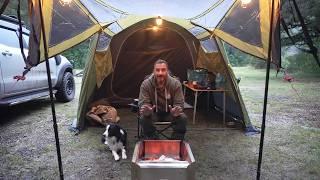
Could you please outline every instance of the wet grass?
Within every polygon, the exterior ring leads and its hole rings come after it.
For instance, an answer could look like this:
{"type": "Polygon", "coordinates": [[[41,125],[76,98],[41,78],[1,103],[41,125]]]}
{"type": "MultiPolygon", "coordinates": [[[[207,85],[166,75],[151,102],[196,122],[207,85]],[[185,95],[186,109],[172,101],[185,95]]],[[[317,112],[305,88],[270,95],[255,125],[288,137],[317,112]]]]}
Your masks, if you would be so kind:
{"type": "MultiPolygon", "coordinates": [[[[320,179],[320,119],[320,79],[313,77],[298,78],[292,83],[284,82],[281,76],[275,77],[275,72],[271,72],[268,106],[262,167],[261,179],[320,179]]],[[[10,110],[10,114],[2,117],[0,125],[0,179],[58,179],[58,169],[52,125],[51,109],[48,100],[42,100],[41,103],[28,103],[10,110]]],[[[119,110],[121,119],[120,123],[128,132],[128,159],[114,162],[112,155],[100,141],[104,129],[100,127],[89,127],[77,136],[67,130],[76,114],[81,82],[77,79],[77,86],[76,99],[69,103],[56,103],[56,108],[63,165],[66,179],[130,179],[131,173],[130,163],[136,139],[136,116],[128,110],[119,110]]],[[[190,144],[196,160],[196,179],[255,179],[258,157],[260,135],[245,136],[242,130],[211,130],[206,128],[216,125],[207,121],[202,121],[206,116],[199,113],[196,125],[189,124],[186,139],[190,144]]],[[[243,98],[253,124],[258,127],[261,125],[264,90],[265,71],[246,68],[235,68],[236,75],[241,77],[240,87],[243,98]]]]}
{"type": "MultiPolygon", "coordinates": [[[[271,71],[269,89],[265,141],[263,158],[263,175],[269,179],[319,179],[320,175],[320,111],[320,76],[316,75],[311,76],[310,74],[305,75],[301,74],[297,75],[292,83],[287,82],[282,79],[283,74],[278,74],[278,77],[275,76],[276,71],[271,71]]],[[[240,89],[252,122],[259,127],[261,123],[263,106],[265,70],[258,70],[248,67],[242,67],[240,68],[234,68],[235,74],[242,77],[240,84],[240,89]]]]}

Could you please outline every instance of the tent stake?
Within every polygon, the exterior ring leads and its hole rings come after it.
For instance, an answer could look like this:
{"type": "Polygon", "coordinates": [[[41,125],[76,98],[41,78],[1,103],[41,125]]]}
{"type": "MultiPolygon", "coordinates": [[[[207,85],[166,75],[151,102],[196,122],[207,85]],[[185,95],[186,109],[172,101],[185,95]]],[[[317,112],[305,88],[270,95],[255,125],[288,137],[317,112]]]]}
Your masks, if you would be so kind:
{"type": "Polygon", "coordinates": [[[272,0],[271,13],[270,29],[269,42],[268,52],[267,65],[266,74],[265,85],[264,100],[263,111],[263,115],[261,129],[260,141],[259,150],[258,166],[257,171],[256,179],[259,180],[260,180],[261,167],[263,148],[264,141],[265,123],[266,119],[267,103],[268,97],[269,79],[270,70],[271,58],[271,51],[273,30],[273,26],[274,8],[274,0],[272,0]]]}
{"type": "Polygon", "coordinates": [[[60,145],[59,140],[58,129],[56,119],[55,104],[54,106],[53,95],[52,86],[50,70],[48,54],[47,50],[46,37],[44,23],[42,11],[42,5],[41,0],[39,0],[39,5],[41,24],[41,28],[43,37],[44,53],[46,65],[47,78],[49,87],[50,98],[52,114],[53,121],[53,125],[55,137],[56,147],[58,160],[60,179],[62,180],[64,179],[63,175],[63,171],[61,158],[60,145]]]}

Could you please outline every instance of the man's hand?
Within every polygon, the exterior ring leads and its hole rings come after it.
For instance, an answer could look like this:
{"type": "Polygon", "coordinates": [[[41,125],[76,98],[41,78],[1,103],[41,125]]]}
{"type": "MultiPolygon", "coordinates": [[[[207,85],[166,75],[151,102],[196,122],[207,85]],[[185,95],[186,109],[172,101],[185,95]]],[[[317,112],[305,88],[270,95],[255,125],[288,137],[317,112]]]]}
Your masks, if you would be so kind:
{"type": "Polygon", "coordinates": [[[180,115],[183,113],[183,109],[179,106],[176,106],[172,108],[171,104],[170,106],[169,104],[169,109],[172,116],[175,117],[179,116],[180,115]]]}
{"type": "Polygon", "coordinates": [[[142,107],[140,109],[140,114],[142,114],[144,116],[150,116],[155,108],[155,105],[152,106],[152,107],[149,105],[142,105],[142,107]]]}

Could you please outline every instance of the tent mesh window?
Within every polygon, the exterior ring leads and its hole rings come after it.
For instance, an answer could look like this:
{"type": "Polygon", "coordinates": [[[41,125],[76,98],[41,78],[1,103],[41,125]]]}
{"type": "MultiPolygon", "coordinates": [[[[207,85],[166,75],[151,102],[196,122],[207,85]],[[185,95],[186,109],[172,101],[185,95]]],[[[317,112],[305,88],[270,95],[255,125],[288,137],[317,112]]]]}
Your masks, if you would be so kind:
{"type": "Polygon", "coordinates": [[[251,1],[253,2],[249,6],[245,8],[241,7],[241,3],[237,3],[234,8],[230,11],[222,22],[217,28],[243,41],[255,46],[262,47],[261,36],[260,23],[259,2],[258,0],[256,1],[251,1]]]}
{"type": "Polygon", "coordinates": [[[99,36],[99,38],[97,46],[97,51],[102,51],[106,50],[109,45],[111,41],[111,37],[110,37],[105,33],[101,33],[99,36]]]}
{"type": "Polygon", "coordinates": [[[201,16],[190,18],[191,21],[196,23],[196,24],[200,25],[209,29],[214,29],[220,21],[228,11],[233,4],[234,2],[234,0],[217,0],[216,2],[212,3],[212,6],[201,14],[201,16]]]}
{"type": "Polygon", "coordinates": [[[207,40],[200,41],[200,42],[202,46],[205,50],[207,53],[215,52],[219,52],[218,51],[217,45],[215,41],[211,39],[205,39],[207,40]]]}
{"type": "Polygon", "coordinates": [[[196,36],[206,31],[202,28],[198,27],[194,27],[188,30],[194,35],[195,36],[196,36]]]}
{"type": "Polygon", "coordinates": [[[69,6],[64,6],[59,3],[59,0],[54,0],[53,3],[52,19],[52,23],[51,27],[52,27],[49,45],[52,46],[56,45],[77,35],[83,32],[87,29],[93,26],[94,24],[91,20],[78,6],[75,2],[72,1],[69,6]]]}
{"type": "Polygon", "coordinates": [[[108,30],[109,28],[111,32],[112,31],[114,33],[118,33],[123,30],[121,26],[116,22],[114,23],[109,26],[108,25],[108,30]]]}
{"type": "Polygon", "coordinates": [[[115,12],[112,10],[103,6],[96,1],[88,0],[80,0],[81,2],[88,10],[97,20],[99,22],[107,23],[110,22],[117,20],[123,16],[123,15],[120,14],[115,12]]]}

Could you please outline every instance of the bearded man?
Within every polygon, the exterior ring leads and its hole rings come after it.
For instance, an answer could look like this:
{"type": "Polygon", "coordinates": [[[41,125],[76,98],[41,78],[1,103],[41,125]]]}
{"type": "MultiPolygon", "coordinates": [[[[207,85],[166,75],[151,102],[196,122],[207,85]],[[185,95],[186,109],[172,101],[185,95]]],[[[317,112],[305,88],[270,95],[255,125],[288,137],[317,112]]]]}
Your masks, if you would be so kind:
{"type": "Polygon", "coordinates": [[[157,121],[170,121],[172,125],[173,132],[170,139],[183,140],[186,132],[187,117],[183,111],[184,103],[184,98],[180,81],[169,75],[169,69],[168,64],[165,60],[159,59],[154,63],[153,74],[152,74],[142,82],[140,89],[139,100],[139,104],[141,119],[141,123],[144,135],[146,139],[157,139],[156,129],[152,122],[157,121]]]}

